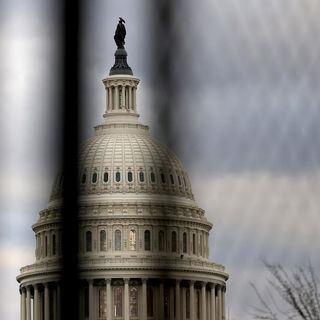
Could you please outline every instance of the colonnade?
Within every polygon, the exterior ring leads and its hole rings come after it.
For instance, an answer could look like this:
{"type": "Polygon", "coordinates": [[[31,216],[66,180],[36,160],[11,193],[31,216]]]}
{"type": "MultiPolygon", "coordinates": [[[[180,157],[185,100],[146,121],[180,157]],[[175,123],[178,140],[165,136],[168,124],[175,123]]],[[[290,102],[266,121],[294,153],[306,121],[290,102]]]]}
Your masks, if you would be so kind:
{"type": "Polygon", "coordinates": [[[39,284],[29,285],[25,286],[20,289],[20,297],[21,301],[20,312],[20,320],[60,320],[60,287],[58,283],[45,283],[43,284],[39,284]]]}
{"type": "MultiPolygon", "coordinates": [[[[83,287],[87,294],[79,293],[80,309],[80,319],[85,320],[116,319],[129,320],[133,319],[148,320],[225,320],[225,286],[221,284],[188,280],[135,279],[123,278],[125,279],[88,279],[83,287]],[[131,292],[133,288],[137,288],[137,297],[136,306],[132,305],[131,292]],[[118,305],[116,301],[116,288],[120,289],[120,302],[121,310],[118,310],[118,305]],[[99,294],[101,289],[104,289],[103,303],[99,294]],[[136,307],[138,314],[132,314],[132,307],[136,307]],[[150,290],[153,298],[150,303],[150,290]],[[103,308],[102,313],[100,308],[103,308]]],[[[20,292],[21,296],[21,320],[59,320],[60,308],[60,288],[59,284],[48,284],[30,285],[21,288],[20,292]]]]}
{"type": "Polygon", "coordinates": [[[136,87],[134,87],[127,85],[113,85],[115,86],[110,86],[106,87],[107,93],[107,111],[123,109],[129,110],[136,111],[136,87]]]}

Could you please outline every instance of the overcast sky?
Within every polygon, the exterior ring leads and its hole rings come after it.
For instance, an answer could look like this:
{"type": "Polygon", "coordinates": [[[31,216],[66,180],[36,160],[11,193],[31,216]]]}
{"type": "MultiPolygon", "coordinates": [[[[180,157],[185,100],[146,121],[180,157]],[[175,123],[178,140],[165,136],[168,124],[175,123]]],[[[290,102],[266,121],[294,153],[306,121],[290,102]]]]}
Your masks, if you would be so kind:
{"type": "MultiPolygon", "coordinates": [[[[319,84],[320,28],[318,21],[320,6],[318,0],[241,0],[228,0],[176,1],[172,19],[172,33],[153,35],[150,21],[159,17],[150,1],[97,1],[89,1],[82,17],[82,63],[83,139],[93,134],[92,127],[101,122],[104,109],[105,93],[101,80],[107,75],[113,63],[115,46],[112,38],[119,15],[126,19],[128,61],[135,75],[141,79],[138,94],[138,109],[143,123],[150,125],[153,137],[171,145],[188,170],[197,202],[214,224],[211,236],[211,260],[224,264],[230,275],[227,292],[227,303],[231,319],[249,319],[248,306],[257,303],[249,284],[253,280],[262,291],[266,283],[265,271],[261,262],[262,257],[291,267],[304,264],[309,258],[317,269],[320,265],[319,250],[320,169],[319,126],[320,104],[319,84]],[[161,105],[164,93],[160,90],[161,85],[154,80],[159,60],[153,55],[152,40],[163,45],[164,50],[170,50],[170,68],[175,82],[165,105],[161,105]],[[159,121],[162,111],[170,112],[171,140],[162,133],[166,125],[159,121]]],[[[31,225],[36,221],[38,213],[47,204],[54,175],[58,165],[57,144],[59,140],[58,85],[55,71],[59,65],[59,11],[48,2],[14,0],[1,5],[0,16],[1,133],[0,240],[0,270],[2,285],[0,291],[0,308],[4,319],[18,319],[19,309],[18,284],[14,281],[20,267],[27,263],[32,263],[35,243],[31,225]]]]}

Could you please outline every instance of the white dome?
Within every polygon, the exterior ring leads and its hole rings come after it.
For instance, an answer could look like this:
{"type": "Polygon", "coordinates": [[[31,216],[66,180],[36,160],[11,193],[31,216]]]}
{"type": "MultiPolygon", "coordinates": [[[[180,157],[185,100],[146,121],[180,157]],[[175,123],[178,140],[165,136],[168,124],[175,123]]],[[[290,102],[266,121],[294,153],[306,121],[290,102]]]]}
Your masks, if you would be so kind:
{"type": "MultiPolygon", "coordinates": [[[[122,193],[148,193],[173,195],[186,198],[193,200],[191,187],[187,173],[178,157],[168,148],[151,138],[149,134],[146,126],[140,125],[124,132],[113,128],[101,126],[96,127],[96,134],[81,145],[79,156],[79,173],[80,195],[87,194],[122,193]]],[[[51,200],[54,200],[61,197],[61,174],[59,174],[54,185],[51,200]]]]}

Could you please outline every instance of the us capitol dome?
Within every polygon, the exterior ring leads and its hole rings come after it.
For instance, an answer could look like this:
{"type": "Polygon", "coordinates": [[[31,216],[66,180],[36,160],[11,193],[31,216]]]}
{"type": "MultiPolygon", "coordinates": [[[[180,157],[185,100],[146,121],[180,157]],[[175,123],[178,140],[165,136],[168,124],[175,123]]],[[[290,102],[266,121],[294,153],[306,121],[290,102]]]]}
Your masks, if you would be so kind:
{"type": "MultiPolygon", "coordinates": [[[[107,95],[106,109],[103,122],[95,127],[95,134],[81,145],[79,156],[79,276],[81,281],[80,300],[80,319],[99,320],[127,320],[131,319],[152,320],[221,320],[225,319],[225,293],[228,276],[223,266],[209,261],[209,233],[213,225],[206,219],[205,212],[195,202],[187,172],[178,158],[173,152],[150,136],[148,127],[138,121],[136,94],[139,82],[127,63],[127,53],[122,44],[117,43],[118,47],[115,54],[115,63],[108,76],[103,81],[107,95]]],[[[21,268],[19,277],[21,302],[21,320],[58,320],[60,312],[60,266],[62,246],[61,242],[62,174],[57,174],[47,208],[40,212],[38,221],[32,227],[36,238],[35,263],[21,268]]]]}

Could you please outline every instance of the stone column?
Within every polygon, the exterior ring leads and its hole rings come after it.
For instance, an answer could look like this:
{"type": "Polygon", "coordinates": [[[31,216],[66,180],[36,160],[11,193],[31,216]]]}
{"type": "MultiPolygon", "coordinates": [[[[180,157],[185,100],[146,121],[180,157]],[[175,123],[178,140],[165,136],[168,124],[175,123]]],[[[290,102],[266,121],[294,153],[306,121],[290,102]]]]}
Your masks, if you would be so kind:
{"type": "Polygon", "coordinates": [[[50,320],[50,313],[49,296],[49,290],[48,283],[45,283],[44,286],[44,305],[44,320],[50,320]]]}
{"type": "Polygon", "coordinates": [[[221,298],[222,296],[222,301],[221,305],[222,311],[221,309],[222,313],[222,320],[225,320],[225,289],[227,288],[223,287],[222,290],[222,294],[221,298]]]}
{"type": "Polygon", "coordinates": [[[94,320],[93,307],[94,309],[93,302],[93,293],[94,295],[93,288],[93,280],[91,279],[89,280],[88,281],[88,288],[89,304],[88,302],[89,308],[89,320],[94,320]]]}
{"type": "Polygon", "coordinates": [[[106,300],[107,312],[107,319],[110,320],[112,319],[112,300],[111,283],[111,279],[106,279],[106,296],[107,302],[106,300]]]}
{"type": "Polygon", "coordinates": [[[218,308],[217,312],[218,316],[218,320],[222,320],[222,300],[221,287],[219,284],[217,288],[218,298],[218,308]]]}
{"type": "Polygon", "coordinates": [[[142,310],[142,320],[147,320],[147,279],[142,279],[142,306],[141,304],[142,310]]]}
{"type": "Polygon", "coordinates": [[[184,287],[182,287],[182,320],[186,319],[186,288],[184,287]]]}
{"type": "Polygon", "coordinates": [[[164,319],[164,285],[162,281],[160,281],[159,292],[159,307],[160,309],[158,315],[159,313],[159,319],[164,319]]]}
{"type": "Polygon", "coordinates": [[[202,282],[201,287],[201,318],[202,320],[206,320],[206,283],[204,282],[202,282]]]}
{"type": "Polygon", "coordinates": [[[125,278],[124,281],[124,320],[129,320],[129,279],[125,278]]]}
{"type": "Polygon", "coordinates": [[[195,305],[194,288],[194,281],[191,280],[190,282],[190,286],[189,288],[190,292],[189,297],[190,295],[190,302],[189,300],[190,308],[190,320],[195,320],[195,305]]]}
{"type": "Polygon", "coordinates": [[[132,106],[132,87],[129,86],[128,88],[129,96],[129,100],[128,98],[129,105],[127,107],[128,110],[131,110],[132,106]]]}
{"type": "Polygon", "coordinates": [[[117,110],[119,109],[119,91],[118,86],[115,86],[115,88],[114,93],[115,91],[114,100],[114,109],[117,110]]]}
{"type": "Polygon", "coordinates": [[[21,288],[21,296],[20,294],[21,300],[20,316],[20,320],[26,320],[26,293],[25,288],[21,288]]]}
{"type": "Polygon", "coordinates": [[[111,110],[112,106],[112,87],[108,87],[107,90],[108,94],[107,101],[107,110],[111,110]]]}
{"type": "Polygon", "coordinates": [[[133,90],[133,110],[136,111],[136,87],[134,87],[133,90]]]}
{"type": "Polygon", "coordinates": [[[120,105],[121,109],[125,108],[126,97],[125,86],[121,86],[121,96],[120,103],[121,103],[120,105]]]}
{"type": "Polygon", "coordinates": [[[40,320],[40,311],[39,304],[40,306],[39,299],[39,290],[37,285],[34,285],[34,300],[33,298],[34,302],[34,320],[40,320]]]}
{"type": "Polygon", "coordinates": [[[215,284],[211,284],[211,313],[210,320],[216,320],[216,310],[215,305],[216,307],[215,294],[215,284]]]}
{"type": "Polygon", "coordinates": [[[26,291],[26,301],[27,299],[26,304],[26,320],[31,320],[31,297],[30,286],[27,286],[26,291]]]}
{"type": "Polygon", "coordinates": [[[180,295],[180,280],[176,280],[175,287],[176,304],[176,320],[180,320],[181,318],[181,312],[180,295]]]}

